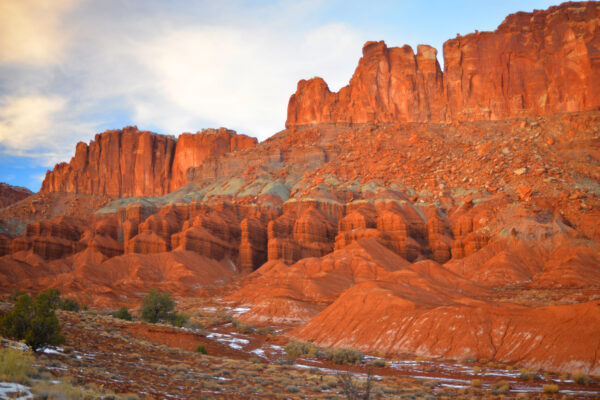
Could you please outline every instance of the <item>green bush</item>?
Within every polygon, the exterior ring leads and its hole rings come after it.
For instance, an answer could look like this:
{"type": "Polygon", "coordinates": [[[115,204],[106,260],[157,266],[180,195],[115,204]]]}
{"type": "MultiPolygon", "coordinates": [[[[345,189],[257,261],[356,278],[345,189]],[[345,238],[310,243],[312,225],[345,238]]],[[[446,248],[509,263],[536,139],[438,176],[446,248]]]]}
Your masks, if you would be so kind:
{"type": "Polygon", "coordinates": [[[187,318],[184,314],[180,313],[170,313],[169,316],[169,320],[171,324],[177,327],[183,327],[187,322],[187,318]]]}
{"type": "Polygon", "coordinates": [[[18,340],[24,340],[35,352],[49,345],[57,345],[64,342],[64,338],[60,333],[61,327],[54,311],[56,307],[60,304],[60,296],[55,288],[41,293],[37,295],[34,302],[28,294],[21,294],[18,298],[12,311],[7,313],[0,318],[0,329],[5,336],[18,340]]]}
{"type": "Polygon", "coordinates": [[[129,321],[132,321],[132,316],[129,311],[128,308],[123,306],[118,310],[112,313],[112,317],[125,320],[129,321]]]}
{"type": "Polygon", "coordinates": [[[61,305],[62,301],[60,296],[60,292],[56,289],[48,289],[36,295],[36,301],[38,298],[40,302],[46,305],[51,309],[54,310],[58,309],[61,305]]]}
{"type": "Polygon", "coordinates": [[[23,294],[28,294],[25,292],[20,290],[16,290],[12,293],[14,294],[9,295],[8,298],[9,301],[14,302],[18,299],[19,296],[23,294]]]}
{"type": "Polygon", "coordinates": [[[207,354],[207,350],[204,344],[200,344],[196,347],[195,351],[196,353],[207,354]]]}
{"type": "Polygon", "coordinates": [[[153,288],[144,299],[141,309],[141,319],[147,322],[154,323],[164,320],[169,320],[171,311],[174,309],[174,302],[170,293],[168,292],[160,292],[153,288]]]}
{"type": "Polygon", "coordinates": [[[188,318],[184,314],[173,312],[175,304],[170,293],[168,292],[160,292],[153,288],[144,299],[141,309],[141,320],[152,323],[163,322],[168,322],[175,326],[180,327],[184,326],[187,322],[188,318]]]}
{"type": "Polygon", "coordinates": [[[82,309],[81,308],[80,304],[76,301],[68,298],[61,301],[60,307],[62,310],[74,312],[78,312],[82,309]]]}

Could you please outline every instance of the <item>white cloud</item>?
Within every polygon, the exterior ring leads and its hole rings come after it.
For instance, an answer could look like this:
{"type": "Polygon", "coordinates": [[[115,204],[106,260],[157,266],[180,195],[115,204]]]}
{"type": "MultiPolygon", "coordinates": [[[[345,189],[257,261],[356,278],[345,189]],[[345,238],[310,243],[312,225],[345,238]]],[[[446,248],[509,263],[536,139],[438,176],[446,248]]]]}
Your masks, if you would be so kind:
{"type": "Polygon", "coordinates": [[[28,97],[10,98],[4,99],[0,112],[0,144],[8,148],[12,148],[26,150],[31,149],[39,145],[39,140],[41,135],[52,127],[53,123],[53,115],[65,108],[65,100],[59,97],[27,96],[28,97]]]}
{"type": "Polygon", "coordinates": [[[28,65],[44,65],[50,63],[57,63],[61,61],[67,44],[68,34],[62,18],[76,5],[76,0],[1,0],[0,5],[0,63],[12,63],[28,65]]]}
{"type": "Polygon", "coordinates": [[[186,28],[175,30],[137,48],[139,61],[148,68],[147,89],[152,96],[137,96],[132,100],[136,115],[136,121],[178,131],[196,129],[200,127],[189,125],[202,121],[232,127],[242,127],[264,139],[284,127],[288,98],[295,90],[297,81],[302,78],[309,78],[317,74],[326,78],[331,78],[333,89],[347,83],[356,62],[360,47],[359,36],[343,24],[330,24],[301,34],[278,32],[267,27],[245,28],[215,26],[186,28]]]}
{"type": "Polygon", "coordinates": [[[61,0],[49,2],[26,0],[0,0],[0,88],[5,89],[0,96],[0,150],[6,154],[36,157],[43,166],[67,160],[78,140],[86,141],[102,127],[118,128],[127,123],[171,134],[223,126],[264,139],[284,128],[288,100],[299,79],[322,75],[335,91],[347,83],[356,65],[362,43],[361,34],[343,23],[322,22],[304,26],[305,16],[319,9],[322,1],[308,0],[301,3],[280,1],[252,10],[236,3],[230,10],[231,3],[196,7],[194,16],[185,15],[185,8],[165,7],[163,3],[81,2],[77,0],[61,0]]]}
{"type": "Polygon", "coordinates": [[[63,161],[67,155],[73,152],[72,148],[81,132],[91,128],[91,124],[72,120],[68,116],[69,112],[66,99],[58,96],[49,96],[31,95],[22,97],[10,97],[0,100],[0,145],[4,152],[14,155],[36,157],[40,165],[49,166],[59,161],[63,161]]]}

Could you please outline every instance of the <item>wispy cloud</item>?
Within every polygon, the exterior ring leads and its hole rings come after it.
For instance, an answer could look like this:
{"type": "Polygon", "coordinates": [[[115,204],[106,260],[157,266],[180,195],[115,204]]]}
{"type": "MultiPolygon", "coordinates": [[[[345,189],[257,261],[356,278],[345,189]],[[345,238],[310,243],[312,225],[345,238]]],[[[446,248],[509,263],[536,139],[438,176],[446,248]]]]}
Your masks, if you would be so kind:
{"type": "Polygon", "coordinates": [[[50,1],[34,0],[3,0],[0,4],[0,63],[5,63],[36,66],[41,65],[55,64],[61,61],[65,54],[70,39],[68,31],[63,24],[65,17],[77,4],[77,0],[54,0],[50,1]]]}
{"type": "Polygon", "coordinates": [[[12,155],[25,156],[35,158],[38,164],[44,166],[50,166],[57,162],[65,159],[66,155],[71,153],[72,149],[65,148],[66,144],[72,144],[82,132],[93,127],[93,123],[89,123],[71,118],[66,99],[59,96],[50,96],[30,95],[21,97],[4,97],[0,102],[0,148],[4,152],[12,155]]]}
{"type": "Polygon", "coordinates": [[[323,6],[319,0],[296,2],[280,1],[251,7],[242,2],[172,2],[170,7],[159,1],[131,2],[60,0],[49,2],[30,0],[7,0],[0,3],[0,151],[6,154],[35,157],[43,166],[67,159],[78,140],[89,140],[93,133],[108,126],[116,128],[129,123],[171,134],[211,127],[224,126],[265,139],[284,127],[287,102],[299,79],[318,75],[326,77],[335,89],[348,81],[360,52],[361,40],[357,31],[342,23],[320,22],[303,25],[300,21],[323,6]]]}
{"type": "Polygon", "coordinates": [[[360,51],[360,44],[356,34],[349,28],[341,24],[331,24],[314,29],[301,35],[278,33],[268,27],[246,28],[211,26],[198,28],[194,27],[174,30],[136,48],[141,63],[149,68],[148,77],[155,81],[146,87],[146,95],[130,99],[135,112],[135,119],[157,125],[164,129],[186,130],[195,129],[203,121],[213,124],[242,128],[264,138],[283,128],[289,96],[294,92],[299,77],[311,77],[318,71],[341,83],[340,75],[346,75],[343,79],[347,82],[356,61],[356,53],[360,51]]]}

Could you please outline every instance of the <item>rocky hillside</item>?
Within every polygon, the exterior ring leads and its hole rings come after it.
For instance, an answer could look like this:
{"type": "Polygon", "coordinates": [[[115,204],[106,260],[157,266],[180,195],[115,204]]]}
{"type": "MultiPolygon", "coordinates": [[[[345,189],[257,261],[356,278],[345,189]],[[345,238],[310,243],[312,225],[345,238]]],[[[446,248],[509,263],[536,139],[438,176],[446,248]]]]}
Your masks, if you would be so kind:
{"type": "Polygon", "coordinates": [[[0,209],[8,206],[23,199],[33,194],[29,189],[22,187],[14,186],[4,183],[0,183],[0,209]]]}

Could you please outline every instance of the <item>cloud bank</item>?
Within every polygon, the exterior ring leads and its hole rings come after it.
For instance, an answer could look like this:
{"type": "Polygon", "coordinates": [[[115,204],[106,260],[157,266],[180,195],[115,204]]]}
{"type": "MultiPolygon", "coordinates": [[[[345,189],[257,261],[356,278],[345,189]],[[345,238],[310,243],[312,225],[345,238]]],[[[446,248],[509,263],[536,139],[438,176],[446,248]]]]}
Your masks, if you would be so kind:
{"type": "Polygon", "coordinates": [[[360,34],[344,23],[327,22],[304,25],[302,19],[320,7],[320,1],[278,2],[250,9],[237,3],[196,3],[187,9],[175,1],[170,8],[159,2],[120,2],[5,0],[0,7],[0,86],[4,89],[0,93],[0,149],[4,154],[30,156],[40,165],[49,166],[68,159],[77,141],[90,139],[94,132],[133,123],[143,128],[171,134],[223,126],[264,139],[284,128],[287,102],[300,78],[322,75],[337,89],[348,81],[360,52],[360,34]]]}

